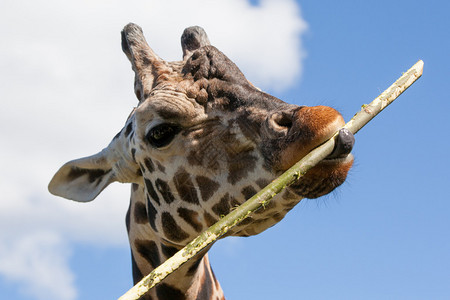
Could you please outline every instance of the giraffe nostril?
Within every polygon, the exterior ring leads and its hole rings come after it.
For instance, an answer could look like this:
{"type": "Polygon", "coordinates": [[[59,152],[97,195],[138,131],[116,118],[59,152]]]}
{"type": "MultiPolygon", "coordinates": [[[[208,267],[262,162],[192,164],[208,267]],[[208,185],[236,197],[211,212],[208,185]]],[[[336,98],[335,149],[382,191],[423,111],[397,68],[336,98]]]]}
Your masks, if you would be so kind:
{"type": "Polygon", "coordinates": [[[270,118],[270,122],[269,120],[270,125],[274,130],[279,131],[285,131],[290,130],[288,129],[292,127],[293,122],[292,118],[292,114],[288,114],[283,112],[281,113],[274,113],[270,118]]]}

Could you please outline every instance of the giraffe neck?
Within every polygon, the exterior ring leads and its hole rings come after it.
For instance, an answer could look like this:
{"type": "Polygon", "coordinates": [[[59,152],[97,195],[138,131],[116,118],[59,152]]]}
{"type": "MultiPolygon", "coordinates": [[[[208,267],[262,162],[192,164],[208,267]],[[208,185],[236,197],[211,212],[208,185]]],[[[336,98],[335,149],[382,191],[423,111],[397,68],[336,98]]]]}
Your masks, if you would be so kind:
{"type": "MultiPolygon", "coordinates": [[[[145,204],[144,190],[133,183],[130,205],[127,215],[126,221],[128,234],[131,247],[133,278],[135,284],[154,269],[178,251],[181,247],[162,240],[153,230],[148,222],[145,204]]],[[[170,299],[177,300],[189,300],[193,299],[202,300],[218,300],[225,299],[221,288],[211,268],[209,261],[208,255],[205,250],[185,264],[166,278],[141,299],[162,300],[170,299]]]]}

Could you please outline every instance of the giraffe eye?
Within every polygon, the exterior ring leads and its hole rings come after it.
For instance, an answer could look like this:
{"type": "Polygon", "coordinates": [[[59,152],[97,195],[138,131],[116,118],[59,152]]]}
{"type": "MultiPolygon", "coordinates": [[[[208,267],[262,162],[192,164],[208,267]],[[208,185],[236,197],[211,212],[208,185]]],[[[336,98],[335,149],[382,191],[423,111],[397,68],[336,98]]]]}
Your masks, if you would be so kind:
{"type": "Polygon", "coordinates": [[[178,126],[173,124],[164,123],[158,125],[154,127],[147,133],[146,137],[150,144],[155,147],[159,148],[163,147],[167,145],[172,141],[176,134],[178,134],[181,130],[182,129],[178,126]]]}

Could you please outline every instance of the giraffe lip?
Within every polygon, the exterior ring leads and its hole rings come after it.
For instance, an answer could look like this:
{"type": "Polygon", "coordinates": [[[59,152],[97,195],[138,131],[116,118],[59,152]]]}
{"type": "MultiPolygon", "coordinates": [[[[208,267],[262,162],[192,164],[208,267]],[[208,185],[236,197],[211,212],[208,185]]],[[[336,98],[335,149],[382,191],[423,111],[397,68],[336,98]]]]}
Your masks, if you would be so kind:
{"type": "Polygon", "coordinates": [[[348,154],[338,157],[334,158],[330,158],[328,157],[324,159],[323,159],[321,163],[328,164],[337,164],[335,165],[346,163],[352,161],[354,158],[352,154],[348,154]]]}

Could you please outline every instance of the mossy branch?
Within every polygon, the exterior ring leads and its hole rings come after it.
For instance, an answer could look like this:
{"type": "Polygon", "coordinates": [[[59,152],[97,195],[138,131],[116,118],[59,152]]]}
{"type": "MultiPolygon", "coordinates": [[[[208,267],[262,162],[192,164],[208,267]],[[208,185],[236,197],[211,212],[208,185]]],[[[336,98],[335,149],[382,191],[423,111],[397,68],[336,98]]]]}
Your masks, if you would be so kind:
{"type": "MultiPolygon", "coordinates": [[[[207,246],[211,244],[255,211],[265,205],[277,194],[285,188],[300,178],[310,169],[332,152],[338,132],[326,142],[313,150],[283,174],[263,189],[202,233],[177,253],[155,269],[120,298],[118,300],[137,300],[149,290],[207,246]]],[[[346,128],[354,134],[358,131],[379,113],[389,105],[421,76],[423,71],[423,61],[420,60],[379,96],[367,105],[363,105],[361,110],[343,127],[346,128]]]]}

